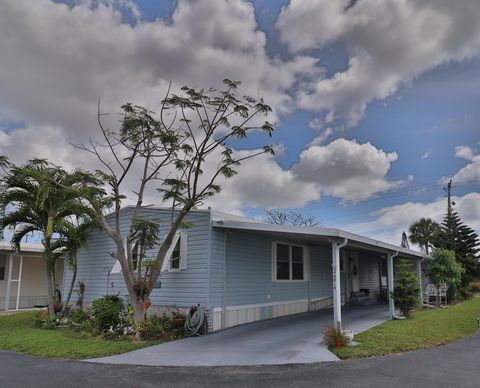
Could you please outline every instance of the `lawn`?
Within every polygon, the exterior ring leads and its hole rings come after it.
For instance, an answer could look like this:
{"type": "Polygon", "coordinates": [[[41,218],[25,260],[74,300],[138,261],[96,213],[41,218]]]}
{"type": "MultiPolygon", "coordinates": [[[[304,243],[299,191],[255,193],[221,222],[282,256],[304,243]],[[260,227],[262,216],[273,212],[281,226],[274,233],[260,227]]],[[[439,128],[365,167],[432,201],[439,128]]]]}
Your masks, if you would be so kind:
{"type": "Polygon", "coordinates": [[[480,297],[476,297],[453,306],[435,309],[423,309],[415,312],[410,319],[389,321],[368,330],[354,337],[360,343],[356,346],[349,346],[332,350],[341,359],[359,358],[384,355],[434,347],[454,341],[473,333],[478,327],[476,318],[480,315],[480,297]]]}
{"type": "Polygon", "coordinates": [[[0,316],[0,349],[15,351],[42,357],[73,359],[84,359],[112,355],[134,350],[159,343],[152,341],[147,342],[120,340],[106,340],[99,338],[85,337],[71,329],[56,329],[50,330],[34,328],[35,312],[27,312],[4,316],[0,316]]]}

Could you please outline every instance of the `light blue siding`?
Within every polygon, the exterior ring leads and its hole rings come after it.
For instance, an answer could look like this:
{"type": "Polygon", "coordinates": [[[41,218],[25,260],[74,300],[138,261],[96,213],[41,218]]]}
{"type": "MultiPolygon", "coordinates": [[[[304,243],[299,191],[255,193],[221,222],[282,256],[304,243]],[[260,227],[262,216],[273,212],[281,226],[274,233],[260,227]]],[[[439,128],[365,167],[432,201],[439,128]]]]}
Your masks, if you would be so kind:
{"type": "MultiPolygon", "coordinates": [[[[192,211],[185,220],[194,225],[186,231],[188,244],[187,253],[187,269],[176,272],[164,272],[160,274],[161,288],[153,290],[151,296],[152,304],[158,306],[169,306],[188,307],[194,304],[206,305],[208,257],[208,239],[210,227],[210,213],[205,211],[192,211]]],[[[106,234],[101,231],[97,230],[90,233],[87,246],[79,251],[78,258],[78,269],[77,280],[84,281],[86,287],[85,298],[86,303],[105,295],[107,286],[107,270],[113,267],[115,260],[110,254],[115,250],[115,245],[106,234]]],[[[155,208],[146,208],[141,211],[140,216],[160,222],[160,236],[161,240],[170,227],[170,210],[155,208]]],[[[122,273],[110,274],[109,285],[109,292],[124,296],[128,295],[122,273]]],[[[129,229],[132,215],[132,208],[126,208],[122,210],[121,225],[122,234],[126,235],[129,229]]],[[[71,277],[70,271],[66,269],[64,284],[69,284],[71,277]]],[[[157,252],[151,252],[149,257],[154,257],[157,252]]]]}
{"type": "MultiPolygon", "coordinates": [[[[290,282],[272,281],[272,243],[274,238],[256,233],[239,231],[232,231],[227,233],[227,291],[226,306],[233,306],[257,304],[308,299],[309,289],[309,281],[290,282]]],[[[331,249],[327,246],[315,247],[310,247],[311,273],[311,299],[332,296],[331,249]]],[[[212,266],[215,270],[211,273],[211,307],[221,307],[223,300],[223,281],[224,230],[213,227],[212,238],[212,266]]],[[[293,243],[300,243],[295,241],[285,241],[293,243]]]]}
{"type": "Polygon", "coordinates": [[[224,247],[225,233],[229,233],[227,231],[217,228],[212,228],[211,237],[212,238],[211,245],[211,257],[210,290],[210,307],[218,307],[222,306],[223,298],[223,290],[224,282],[223,284],[224,264],[224,247]]]}
{"type": "Polygon", "coordinates": [[[333,292],[332,285],[332,263],[331,246],[313,246],[310,248],[311,266],[311,281],[312,299],[332,296],[333,292]]]}
{"type": "Polygon", "coordinates": [[[379,258],[373,254],[370,254],[362,252],[360,256],[359,263],[359,279],[360,289],[368,289],[371,295],[380,295],[380,283],[379,262],[379,258]]]}

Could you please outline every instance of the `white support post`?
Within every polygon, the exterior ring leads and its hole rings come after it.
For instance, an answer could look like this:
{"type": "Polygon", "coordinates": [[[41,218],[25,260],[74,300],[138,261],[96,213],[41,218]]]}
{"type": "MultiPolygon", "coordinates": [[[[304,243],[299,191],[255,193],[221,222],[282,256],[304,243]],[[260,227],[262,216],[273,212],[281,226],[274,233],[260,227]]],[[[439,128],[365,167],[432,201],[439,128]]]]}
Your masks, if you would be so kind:
{"type": "Polygon", "coordinates": [[[341,330],[342,328],[341,300],[341,293],[340,270],[340,248],[344,247],[348,243],[346,238],[343,243],[339,244],[335,241],[332,241],[332,275],[333,297],[334,328],[341,330]]]}
{"type": "Polygon", "coordinates": [[[426,259],[421,259],[423,260],[417,260],[416,263],[417,277],[418,275],[420,290],[420,306],[424,305],[423,304],[423,295],[422,272],[421,263],[426,259]]]}
{"type": "Polygon", "coordinates": [[[16,310],[19,310],[20,295],[21,287],[22,276],[23,268],[23,255],[20,256],[19,272],[17,286],[16,308],[16,310]]]}
{"type": "Polygon", "coordinates": [[[8,269],[7,286],[5,300],[5,312],[8,313],[9,309],[9,302],[11,289],[12,277],[13,257],[13,253],[9,255],[8,269]]]}
{"type": "Polygon", "coordinates": [[[393,268],[394,270],[393,263],[393,258],[397,256],[399,252],[395,252],[394,254],[390,253],[387,257],[387,261],[388,283],[388,287],[389,307],[389,311],[392,319],[394,318],[395,314],[395,309],[394,300],[392,294],[394,290],[394,277],[393,268]]]}

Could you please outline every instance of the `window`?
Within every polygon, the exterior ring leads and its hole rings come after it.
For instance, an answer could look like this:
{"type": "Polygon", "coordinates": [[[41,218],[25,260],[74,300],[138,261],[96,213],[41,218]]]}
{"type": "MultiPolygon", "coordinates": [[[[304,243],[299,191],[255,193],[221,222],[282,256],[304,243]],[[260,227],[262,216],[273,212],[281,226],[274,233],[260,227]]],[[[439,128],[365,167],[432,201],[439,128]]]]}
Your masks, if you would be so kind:
{"type": "Polygon", "coordinates": [[[161,272],[168,271],[173,271],[171,272],[179,271],[187,269],[187,234],[184,230],[180,233],[177,233],[174,237],[171,245],[167,251],[164,261],[162,265],[161,272]]]}
{"type": "Polygon", "coordinates": [[[133,247],[132,251],[132,255],[133,269],[136,270],[137,270],[139,255],[140,257],[140,246],[137,242],[133,247]]]}
{"type": "Polygon", "coordinates": [[[274,280],[305,280],[305,260],[304,247],[295,245],[280,243],[274,243],[274,253],[273,257],[274,261],[274,280]]]}
{"type": "Polygon", "coordinates": [[[176,270],[180,269],[180,256],[181,258],[180,251],[180,241],[181,239],[179,238],[176,243],[172,253],[172,256],[170,260],[170,269],[172,270],[176,270]]]}
{"type": "Polygon", "coordinates": [[[0,255],[0,281],[3,280],[5,280],[5,275],[6,259],[6,255],[2,255],[4,254],[0,255]]]}

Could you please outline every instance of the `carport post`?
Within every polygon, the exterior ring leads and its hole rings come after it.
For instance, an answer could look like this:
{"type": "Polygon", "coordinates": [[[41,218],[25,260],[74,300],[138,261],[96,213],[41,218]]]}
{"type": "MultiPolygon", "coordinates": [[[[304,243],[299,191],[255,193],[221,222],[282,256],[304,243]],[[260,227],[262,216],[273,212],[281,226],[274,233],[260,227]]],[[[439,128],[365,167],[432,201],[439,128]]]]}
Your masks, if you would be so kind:
{"type": "Polygon", "coordinates": [[[387,260],[388,282],[388,287],[389,307],[389,311],[392,319],[394,319],[395,313],[395,309],[394,300],[392,295],[394,290],[394,283],[393,262],[393,258],[397,256],[398,256],[398,251],[394,253],[389,253],[387,256],[387,260]]]}
{"type": "Polygon", "coordinates": [[[344,247],[348,241],[345,237],[344,242],[339,244],[335,241],[332,241],[332,272],[333,294],[333,301],[334,323],[334,328],[341,330],[342,328],[341,305],[341,293],[340,270],[340,248],[344,247]]]}
{"type": "Polygon", "coordinates": [[[423,295],[422,272],[422,265],[421,263],[426,259],[424,258],[420,259],[422,260],[416,260],[416,267],[417,275],[419,280],[420,294],[420,306],[422,306],[423,302],[423,295]]]}
{"type": "Polygon", "coordinates": [[[12,278],[13,257],[13,253],[12,252],[9,256],[8,269],[7,286],[6,290],[5,303],[5,312],[8,313],[9,309],[9,304],[11,288],[12,278]]]}

